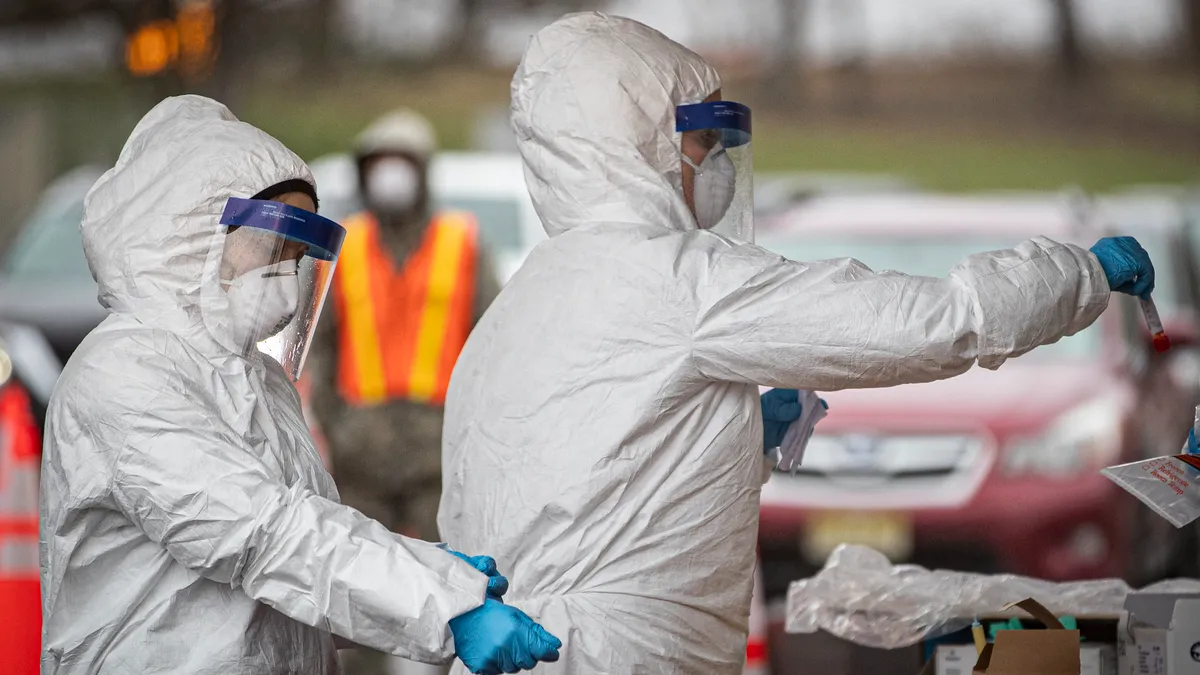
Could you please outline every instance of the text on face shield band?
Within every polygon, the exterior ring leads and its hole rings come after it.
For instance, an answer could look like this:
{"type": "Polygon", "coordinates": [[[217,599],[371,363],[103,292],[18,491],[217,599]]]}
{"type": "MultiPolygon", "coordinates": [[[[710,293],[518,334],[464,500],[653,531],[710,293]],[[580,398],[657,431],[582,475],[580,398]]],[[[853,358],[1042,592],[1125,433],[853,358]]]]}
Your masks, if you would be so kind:
{"type": "Polygon", "coordinates": [[[273,232],[308,245],[307,255],[323,260],[335,260],[340,252],[346,229],[334,221],[307,210],[273,201],[236,198],[229,198],[219,223],[228,227],[249,227],[273,232]]]}
{"type": "Polygon", "coordinates": [[[752,134],[752,117],[750,107],[731,101],[713,101],[701,103],[683,105],[676,107],[676,131],[681,132],[712,129],[721,131],[721,144],[727,148],[737,147],[750,141],[752,134]]]}

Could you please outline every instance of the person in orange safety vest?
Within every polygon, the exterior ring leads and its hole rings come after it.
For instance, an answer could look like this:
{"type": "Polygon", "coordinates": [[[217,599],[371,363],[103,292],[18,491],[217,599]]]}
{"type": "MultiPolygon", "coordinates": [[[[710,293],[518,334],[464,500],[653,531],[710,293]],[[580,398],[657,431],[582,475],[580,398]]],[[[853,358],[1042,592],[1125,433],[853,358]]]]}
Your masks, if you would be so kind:
{"type": "MultiPolygon", "coordinates": [[[[444,399],[452,368],[472,327],[499,291],[499,285],[481,245],[475,216],[461,211],[432,212],[426,170],[437,143],[431,123],[412,111],[400,110],[384,116],[361,133],[356,149],[360,186],[367,209],[342,221],[347,231],[330,294],[308,358],[305,378],[311,389],[309,408],[325,438],[342,501],[405,535],[438,541],[436,520],[441,490],[441,436],[444,399]]],[[[356,653],[346,665],[348,674],[383,672],[379,655],[356,653]]]]}

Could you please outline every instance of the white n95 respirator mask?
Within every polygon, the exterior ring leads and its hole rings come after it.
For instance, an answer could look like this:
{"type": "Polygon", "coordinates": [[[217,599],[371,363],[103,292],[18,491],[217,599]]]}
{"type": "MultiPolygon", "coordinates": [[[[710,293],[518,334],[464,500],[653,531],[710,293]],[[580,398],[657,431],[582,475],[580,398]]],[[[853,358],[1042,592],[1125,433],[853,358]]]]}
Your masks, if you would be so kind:
{"type": "Polygon", "coordinates": [[[684,153],[683,158],[695,171],[693,187],[693,195],[697,225],[702,229],[712,229],[725,215],[733,201],[736,187],[737,172],[734,164],[723,146],[716,145],[698,166],[684,153]]]}
{"type": "Polygon", "coordinates": [[[366,198],[370,206],[386,211],[395,212],[403,212],[412,209],[420,198],[421,178],[419,171],[411,162],[398,158],[386,158],[375,161],[367,173],[365,183],[366,198]]]}
{"type": "Polygon", "coordinates": [[[299,302],[299,290],[297,260],[288,259],[249,271],[232,279],[221,281],[227,287],[226,294],[230,309],[231,327],[235,343],[245,348],[272,336],[284,328],[296,314],[299,302]]]}

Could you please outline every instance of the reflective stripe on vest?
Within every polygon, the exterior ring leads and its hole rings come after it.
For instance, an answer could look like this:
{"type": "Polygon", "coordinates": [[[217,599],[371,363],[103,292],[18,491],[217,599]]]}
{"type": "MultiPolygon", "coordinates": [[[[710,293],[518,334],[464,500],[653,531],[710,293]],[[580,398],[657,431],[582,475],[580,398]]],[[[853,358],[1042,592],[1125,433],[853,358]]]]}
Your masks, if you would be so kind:
{"type": "Polygon", "coordinates": [[[338,388],[343,398],[352,404],[371,405],[397,398],[432,404],[443,404],[453,367],[471,329],[478,251],[478,229],[473,216],[464,212],[440,212],[427,227],[422,243],[398,271],[381,239],[377,221],[369,214],[358,214],[345,221],[347,233],[339,259],[334,282],[339,334],[338,388]]]}
{"type": "Polygon", "coordinates": [[[0,580],[29,579],[36,581],[39,573],[38,552],[38,435],[32,414],[28,395],[13,382],[0,388],[0,580]]]}
{"type": "Polygon", "coordinates": [[[0,533],[0,579],[17,579],[33,581],[37,580],[40,574],[38,541],[35,527],[34,535],[28,536],[17,536],[7,537],[0,533]]]}
{"type": "Polygon", "coordinates": [[[29,396],[14,380],[0,386],[0,616],[4,617],[4,626],[0,633],[0,671],[6,675],[36,675],[39,671],[41,623],[40,573],[38,543],[38,473],[40,457],[39,434],[31,411],[29,396]]]}

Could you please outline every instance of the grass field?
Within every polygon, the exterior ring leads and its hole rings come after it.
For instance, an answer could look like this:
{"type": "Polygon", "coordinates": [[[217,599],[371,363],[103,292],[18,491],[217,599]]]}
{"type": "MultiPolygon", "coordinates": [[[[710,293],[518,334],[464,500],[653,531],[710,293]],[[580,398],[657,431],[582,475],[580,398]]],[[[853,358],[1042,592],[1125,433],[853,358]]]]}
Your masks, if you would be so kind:
{"type": "Polygon", "coordinates": [[[784,169],[883,172],[903,176],[926,188],[953,191],[968,191],[986,189],[1055,189],[1065,185],[1077,185],[1088,190],[1101,191],[1123,185],[1145,183],[1188,183],[1200,180],[1200,163],[1179,156],[1123,145],[1117,141],[1078,143],[1050,140],[959,137],[916,133],[885,133],[855,130],[830,133],[769,122],[757,126],[755,138],[755,164],[757,169],[780,170],[784,169]]]}
{"type": "MultiPolygon", "coordinates": [[[[853,171],[897,174],[927,188],[957,191],[984,189],[1055,189],[1070,183],[1095,191],[1139,183],[1187,183],[1200,181],[1200,165],[1194,152],[1144,143],[1134,135],[1061,133],[1059,129],[1022,128],[1020,132],[992,131],[986,133],[930,131],[928,126],[907,119],[816,124],[777,111],[757,116],[755,134],[756,167],[766,170],[853,171]]],[[[376,71],[314,82],[283,78],[246,87],[234,103],[235,113],[278,137],[307,159],[348,148],[354,136],[377,115],[395,106],[410,105],[432,118],[447,148],[462,148],[469,142],[477,112],[507,105],[508,75],[488,72],[441,72],[417,73],[376,71]]],[[[83,83],[0,84],[0,100],[40,100],[56,118],[56,153],[62,164],[113,157],[139,114],[155,99],[145,86],[113,80],[83,83]]],[[[1188,99],[1163,94],[1167,87],[1122,87],[1120,95],[1166,108],[1173,115],[1185,114],[1188,99]]]]}

